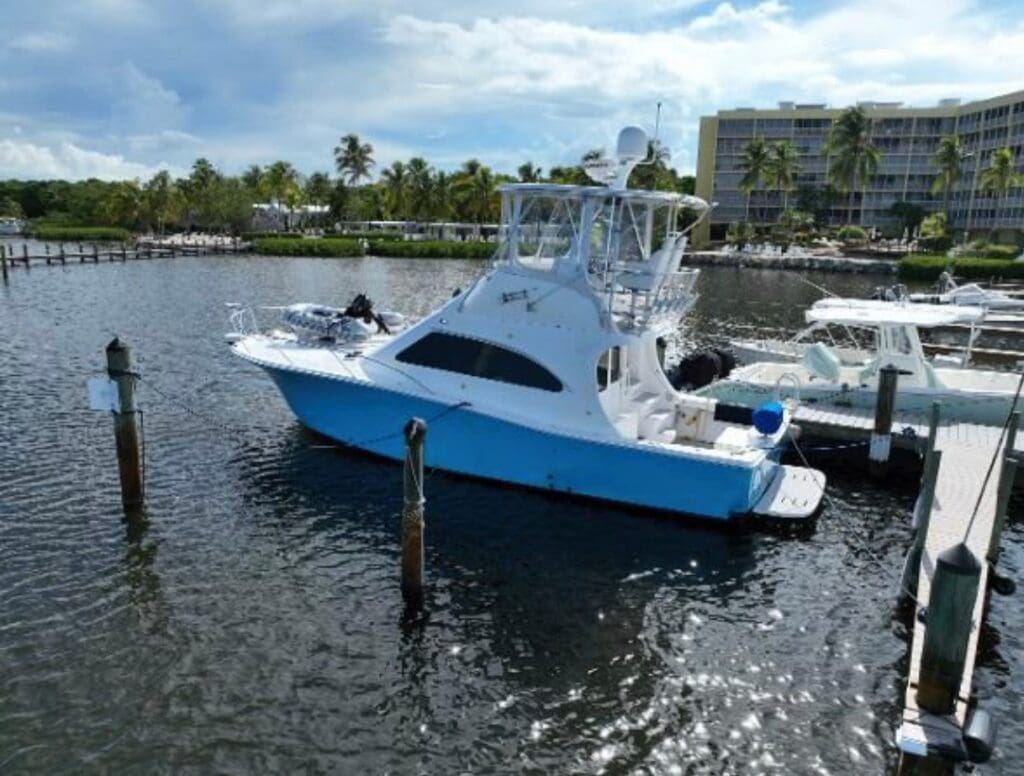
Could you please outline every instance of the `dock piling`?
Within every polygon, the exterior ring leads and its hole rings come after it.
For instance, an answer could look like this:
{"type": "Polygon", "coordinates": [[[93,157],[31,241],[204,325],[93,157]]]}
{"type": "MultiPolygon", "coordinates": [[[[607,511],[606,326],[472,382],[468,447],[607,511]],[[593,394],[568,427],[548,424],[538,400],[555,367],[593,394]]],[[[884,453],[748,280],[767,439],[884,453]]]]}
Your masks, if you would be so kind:
{"type": "Polygon", "coordinates": [[[127,513],[137,510],[143,505],[144,487],[140,469],[139,436],[134,391],[137,374],[133,371],[130,348],[116,337],[105,347],[108,376],[118,385],[118,409],[114,413],[114,428],[123,505],[127,513]]]}
{"type": "Polygon", "coordinates": [[[916,700],[921,708],[934,714],[947,715],[954,711],[962,683],[970,635],[974,626],[973,613],[981,575],[981,564],[964,542],[943,551],[937,558],[928,605],[916,700]]]}
{"type": "Polygon", "coordinates": [[[24,265],[26,269],[29,269],[30,265],[27,243],[22,243],[22,252],[24,265]]]}
{"type": "Polygon", "coordinates": [[[870,470],[873,475],[880,475],[885,473],[891,450],[891,439],[892,419],[895,402],[895,398],[898,381],[898,370],[891,365],[887,365],[880,370],[873,431],[870,442],[869,451],[870,470]]]}
{"type": "Polygon", "coordinates": [[[2,267],[2,278],[5,285],[9,282],[8,274],[7,255],[7,245],[0,245],[0,267],[2,267]]]}
{"type": "Polygon", "coordinates": [[[419,610],[423,605],[423,588],[424,566],[423,552],[424,504],[423,479],[424,475],[423,452],[427,428],[425,422],[417,418],[411,418],[405,426],[406,454],[404,463],[403,492],[404,500],[401,522],[401,542],[402,548],[401,571],[401,588],[404,601],[408,609],[419,610]]]}

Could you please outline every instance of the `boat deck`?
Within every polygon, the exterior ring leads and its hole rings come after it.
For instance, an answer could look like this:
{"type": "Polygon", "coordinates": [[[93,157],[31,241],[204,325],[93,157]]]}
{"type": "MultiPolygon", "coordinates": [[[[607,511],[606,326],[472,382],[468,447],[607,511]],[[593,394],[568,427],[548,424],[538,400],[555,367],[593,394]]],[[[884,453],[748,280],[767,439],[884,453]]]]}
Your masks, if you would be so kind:
{"type": "MultiPolygon", "coordinates": [[[[959,696],[955,711],[951,716],[939,716],[919,709],[915,696],[919,678],[926,625],[915,619],[904,711],[897,739],[903,752],[916,756],[963,751],[962,730],[966,719],[987,587],[989,564],[985,561],[997,516],[1000,465],[996,465],[986,482],[986,474],[993,456],[998,453],[1003,433],[1002,428],[968,423],[941,421],[936,430],[935,447],[942,455],[915,594],[919,606],[928,606],[936,558],[944,551],[964,541],[981,563],[981,577],[973,611],[973,623],[959,696]],[[968,528],[976,503],[979,509],[972,525],[968,528]]],[[[869,440],[874,424],[874,410],[834,407],[801,406],[794,412],[794,419],[808,435],[850,441],[869,440]]],[[[929,431],[928,420],[922,414],[896,412],[893,416],[893,445],[922,451],[925,447],[929,431]]],[[[1024,446],[1018,436],[1008,454],[1020,459],[1024,446]]]]}

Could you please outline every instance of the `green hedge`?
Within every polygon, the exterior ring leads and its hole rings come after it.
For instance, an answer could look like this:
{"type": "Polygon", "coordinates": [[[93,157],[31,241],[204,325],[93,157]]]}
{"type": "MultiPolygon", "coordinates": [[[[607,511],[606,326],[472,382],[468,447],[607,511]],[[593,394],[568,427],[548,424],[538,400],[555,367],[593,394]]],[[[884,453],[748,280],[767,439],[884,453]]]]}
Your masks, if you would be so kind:
{"type": "Polygon", "coordinates": [[[359,241],[354,239],[327,238],[279,237],[256,238],[253,242],[254,252],[261,255],[317,257],[358,257],[364,254],[363,248],[359,241]]]}
{"type": "Polygon", "coordinates": [[[128,230],[114,227],[67,227],[45,226],[33,226],[30,230],[30,235],[37,240],[58,242],[63,241],[80,241],[125,242],[130,240],[132,236],[128,230]]]}
{"type": "Polygon", "coordinates": [[[1014,245],[992,244],[984,244],[980,245],[971,245],[964,253],[965,257],[985,259],[1014,260],[1021,253],[1021,249],[1014,245]]]}
{"type": "Polygon", "coordinates": [[[1024,278],[1024,262],[1020,262],[975,258],[961,258],[951,259],[943,255],[929,255],[923,254],[906,257],[899,262],[899,276],[902,280],[935,281],[941,273],[951,266],[955,276],[967,279],[987,279],[992,277],[1011,278],[1024,278]]]}
{"type": "Polygon", "coordinates": [[[379,240],[401,240],[405,238],[402,232],[393,230],[379,230],[377,231],[355,231],[343,233],[341,232],[328,232],[332,236],[356,239],[379,240]]]}
{"type": "Polygon", "coordinates": [[[371,255],[400,258],[448,258],[471,259],[489,259],[494,255],[497,246],[493,243],[478,241],[404,241],[370,240],[367,253],[371,255]]]}
{"type": "Polygon", "coordinates": [[[842,226],[837,233],[837,237],[841,240],[863,240],[867,239],[867,234],[865,230],[858,226],[842,226]]]}

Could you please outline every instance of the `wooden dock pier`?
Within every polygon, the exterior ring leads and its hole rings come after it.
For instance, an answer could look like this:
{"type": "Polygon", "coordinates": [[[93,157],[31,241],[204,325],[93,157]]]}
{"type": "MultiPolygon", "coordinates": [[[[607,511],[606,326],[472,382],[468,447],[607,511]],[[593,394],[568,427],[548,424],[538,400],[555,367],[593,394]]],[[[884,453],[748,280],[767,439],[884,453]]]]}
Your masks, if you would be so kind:
{"type": "Polygon", "coordinates": [[[227,242],[189,242],[171,243],[141,240],[131,245],[126,244],[101,246],[96,243],[87,244],[83,243],[72,244],[58,243],[55,251],[49,243],[43,243],[43,253],[31,253],[28,243],[22,243],[19,252],[11,242],[6,245],[4,268],[28,268],[38,265],[56,265],[121,262],[135,260],[211,255],[234,255],[252,251],[249,243],[237,239],[227,242]]]}
{"type": "MultiPolygon", "coordinates": [[[[1017,415],[1005,428],[942,420],[940,407],[937,424],[923,413],[895,412],[892,419],[892,446],[928,454],[933,443],[938,473],[922,488],[926,514],[920,516],[920,564],[903,577],[917,583],[912,595],[917,604],[902,723],[896,738],[901,751],[900,774],[951,773],[954,761],[985,759],[992,741],[976,740],[977,730],[993,731],[987,718],[975,724],[971,693],[974,667],[987,594],[994,578],[993,569],[1017,462],[1024,452],[1016,433],[1017,415]],[[946,678],[956,689],[951,711],[942,714],[921,707],[919,689],[936,670],[924,655],[930,610],[948,602],[931,601],[939,556],[963,544],[980,566],[980,578],[971,599],[959,604],[968,633],[942,632],[932,637],[952,643],[962,638],[966,643],[959,676],[946,678]]],[[[794,419],[805,435],[826,439],[869,443],[875,426],[874,410],[806,405],[795,410],[794,419]]],[[[947,628],[947,623],[934,617],[932,628],[947,628]]]]}

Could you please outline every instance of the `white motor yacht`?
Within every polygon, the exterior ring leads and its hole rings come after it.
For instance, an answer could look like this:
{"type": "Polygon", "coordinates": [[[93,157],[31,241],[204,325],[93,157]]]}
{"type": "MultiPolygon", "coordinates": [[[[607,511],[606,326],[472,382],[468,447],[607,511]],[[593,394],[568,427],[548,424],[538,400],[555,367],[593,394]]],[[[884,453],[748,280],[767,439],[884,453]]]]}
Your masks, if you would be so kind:
{"type": "Polygon", "coordinates": [[[617,158],[592,167],[605,185],[512,184],[501,187],[502,225],[495,259],[478,280],[423,319],[396,335],[354,343],[238,329],[229,335],[235,355],[267,371],[302,424],[345,445],[399,461],[404,456],[403,426],[413,415],[427,421],[426,465],[460,474],[636,506],[722,519],[754,513],[779,518],[808,518],[816,512],[824,491],[824,474],[778,462],[788,437],[789,415],[775,402],[752,410],[674,390],[658,358],[658,337],[673,330],[696,299],[697,270],[680,268],[688,233],[678,227],[682,207],[707,214],[705,201],[671,192],[628,190],[629,172],[647,155],[648,137],[636,127],[620,133],[617,158]]]}

